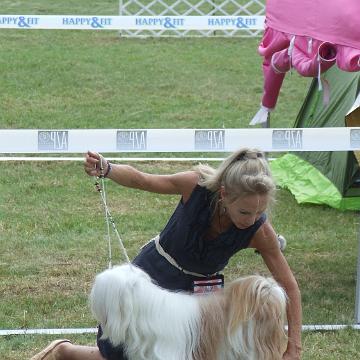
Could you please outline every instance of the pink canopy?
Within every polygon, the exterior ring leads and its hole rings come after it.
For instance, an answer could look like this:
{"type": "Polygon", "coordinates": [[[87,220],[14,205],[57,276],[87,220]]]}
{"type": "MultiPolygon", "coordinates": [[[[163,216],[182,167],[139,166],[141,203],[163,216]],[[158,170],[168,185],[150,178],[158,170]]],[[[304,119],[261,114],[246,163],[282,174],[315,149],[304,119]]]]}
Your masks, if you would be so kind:
{"type": "Polygon", "coordinates": [[[293,67],[301,76],[318,77],[320,90],[322,87],[321,74],[336,63],[341,70],[348,71],[360,71],[360,0],[266,0],[266,26],[262,41],[259,46],[259,52],[264,58],[263,64],[264,82],[264,91],[261,108],[252,121],[252,125],[266,121],[268,112],[275,108],[280,89],[286,72],[293,67]]]}

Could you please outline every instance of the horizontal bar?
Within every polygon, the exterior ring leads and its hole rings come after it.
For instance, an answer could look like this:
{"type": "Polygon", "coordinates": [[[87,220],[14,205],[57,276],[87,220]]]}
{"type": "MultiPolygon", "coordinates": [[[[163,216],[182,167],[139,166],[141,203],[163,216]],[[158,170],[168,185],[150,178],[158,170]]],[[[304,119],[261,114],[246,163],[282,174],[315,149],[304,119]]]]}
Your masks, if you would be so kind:
{"type": "MultiPolygon", "coordinates": [[[[122,157],[124,158],[118,157],[115,158],[111,157],[106,157],[106,159],[110,161],[125,162],[153,162],[155,161],[172,162],[201,161],[221,161],[225,158],[212,157],[208,157],[204,158],[200,157],[154,157],[122,157]]],[[[50,157],[28,156],[7,156],[5,157],[0,157],[0,161],[84,161],[84,157],[50,157]]],[[[268,158],[268,160],[272,161],[272,158],[268,158]]]]}
{"type": "Polygon", "coordinates": [[[330,128],[275,128],[217,129],[60,129],[43,130],[37,129],[16,130],[10,129],[0,129],[0,154],[17,153],[85,153],[88,149],[104,153],[179,152],[231,152],[242,147],[257,148],[266,152],[329,151],[343,151],[360,150],[360,127],[332,127],[330,128]]]}
{"type": "MultiPolygon", "coordinates": [[[[74,334],[78,334],[97,333],[97,328],[61,328],[59,329],[24,329],[4,330],[0,330],[0,336],[21,335],[51,335],[74,334]]],[[[360,330],[360,324],[348,325],[344,325],[332,324],[324,325],[320,324],[318,325],[302,325],[302,331],[335,331],[347,329],[360,330]]]]}
{"type": "Polygon", "coordinates": [[[58,329],[24,329],[4,330],[0,330],[0,336],[19,335],[50,335],[73,334],[80,334],[93,333],[97,333],[97,328],[62,328],[58,329]]]}
{"type": "Polygon", "coordinates": [[[79,15],[11,15],[4,14],[0,16],[0,29],[21,29],[25,30],[38,29],[86,30],[168,30],[172,31],[187,30],[207,30],[211,31],[220,30],[260,30],[264,29],[265,16],[160,16],[127,16],[79,15]]]}

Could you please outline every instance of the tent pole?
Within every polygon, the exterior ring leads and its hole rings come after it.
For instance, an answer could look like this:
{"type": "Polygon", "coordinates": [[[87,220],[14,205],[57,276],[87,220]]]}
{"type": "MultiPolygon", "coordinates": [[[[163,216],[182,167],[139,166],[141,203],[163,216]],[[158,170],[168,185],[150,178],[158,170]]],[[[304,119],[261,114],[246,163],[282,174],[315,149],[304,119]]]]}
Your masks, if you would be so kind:
{"type": "MultiPolygon", "coordinates": [[[[359,242],[358,247],[357,268],[356,291],[355,306],[355,322],[356,324],[360,324],[360,224],[359,226],[359,231],[358,238],[359,242]]],[[[359,216],[360,218],[360,213],[359,216]]]]}

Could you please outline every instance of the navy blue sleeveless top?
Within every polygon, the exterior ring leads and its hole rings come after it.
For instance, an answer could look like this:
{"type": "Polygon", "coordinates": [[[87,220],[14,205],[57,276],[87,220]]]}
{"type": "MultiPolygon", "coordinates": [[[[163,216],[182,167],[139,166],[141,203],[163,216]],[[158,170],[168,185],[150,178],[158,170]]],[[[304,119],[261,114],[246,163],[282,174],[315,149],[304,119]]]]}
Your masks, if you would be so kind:
{"type": "Polygon", "coordinates": [[[214,194],[204,187],[197,185],[186,203],[180,202],[164,229],[160,234],[160,243],[166,252],[175,259],[180,266],[189,271],[204,274],[212,274],[222,270],[227,264],[231,256],[240,250],[248,247],[252,237],[259,228],[264,222],[266,218],[265,213],[251,226],[245,229],[238,229],[234,224],[225,232],[210,240],[205,239],[205,235],[209,228],[212,218],[214,202],[213,199],[214,194]]]}
{"type": "MultiPolygon", "coordinates": [[[[166,226],[160,234],[160,243],[164,250],[184,269],[206,275],[213,274],[224,269],[232,255],[240,250],[248,247],[253,236],[266,219],[265,213],[251,226],[245,229],[238,229],[234,224],[225,232],[220,234],[214,239],[205,239],[205,235],[210,226],[214,209],[214,194],[204,187],[197,184],[186,203],[181,200],[166,226]]],[[[138,256],[132,262],[144,269],[159,285],[169,289],[184,289],[185,285],[181,283],[180,277],[189,277],[173,266],[157,253],[153,242],[145,246],[138,256]],[[170,277],[170,272],[173,276],[166,281],[166,277],[170,277]],[[168,283],[175,281],[179,284],[168,283]]]]}

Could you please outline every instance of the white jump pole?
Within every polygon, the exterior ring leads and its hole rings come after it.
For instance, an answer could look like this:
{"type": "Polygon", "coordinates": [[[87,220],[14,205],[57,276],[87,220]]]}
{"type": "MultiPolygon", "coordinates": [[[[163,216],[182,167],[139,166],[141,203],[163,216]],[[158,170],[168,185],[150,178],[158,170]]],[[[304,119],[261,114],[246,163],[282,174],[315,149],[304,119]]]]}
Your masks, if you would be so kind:
{"type": "MultiPolygon", "coordinates": [[[[57,329],[22,329],[4,330],[0,330],[0,336],[28,335],[53,335],[76,334],[93,334],[97,333],[97,328],[59,328],[57,329]]],[[[360,330],[360,324],[350,325],[342,325],[330,324],[320,325],[302,325],[302,332],[323,331],[336,331],[343,330],[347,329],[360,330]]]]}
{"type": "Polygon", "coordinates": [[[359,236],[358,234],[359,241],[358,248],[357,267],[357,274],[356,289],[355,308],[355,320],[356,324],[360,325],[360,227],[359,230],[359,236]]]}

